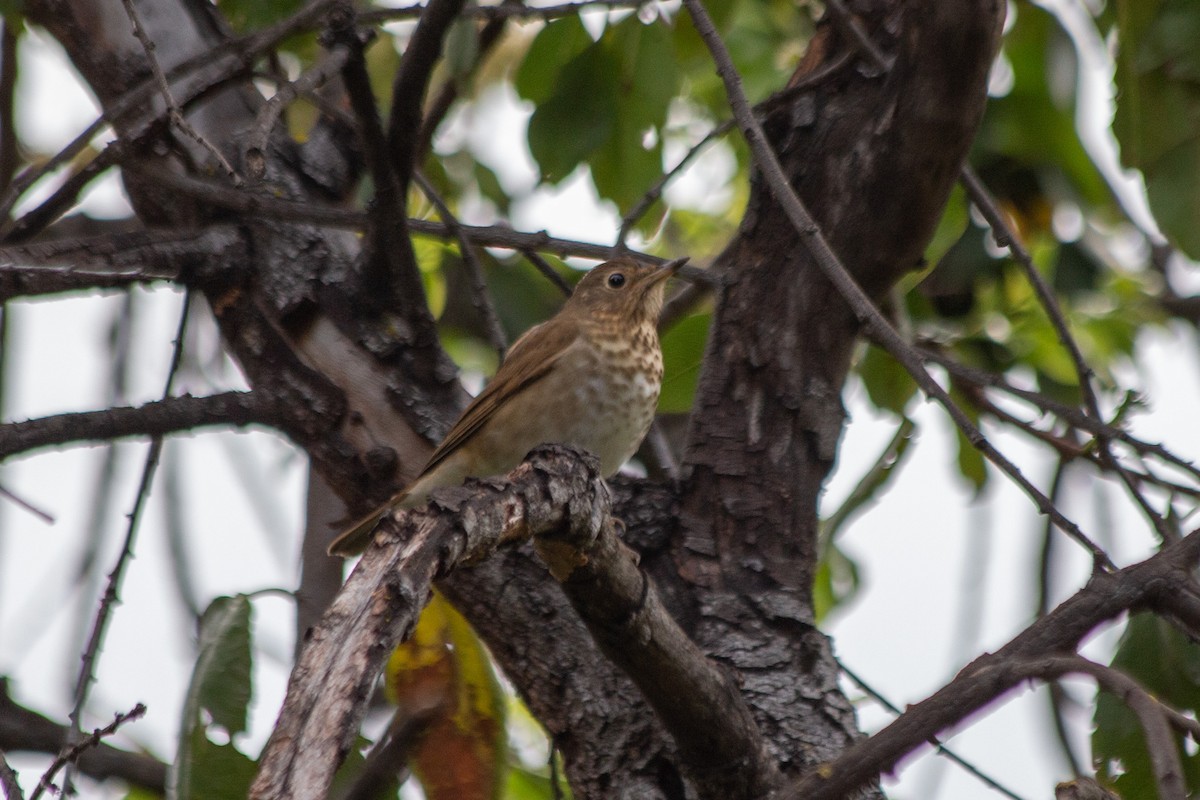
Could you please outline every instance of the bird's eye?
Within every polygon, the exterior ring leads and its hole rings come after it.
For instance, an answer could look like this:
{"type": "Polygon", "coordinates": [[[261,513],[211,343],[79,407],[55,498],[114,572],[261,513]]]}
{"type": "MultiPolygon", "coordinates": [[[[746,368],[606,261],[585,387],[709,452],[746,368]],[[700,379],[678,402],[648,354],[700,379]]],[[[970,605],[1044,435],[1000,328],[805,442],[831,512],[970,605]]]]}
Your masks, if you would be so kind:
{"type": "Polygon", "coordinates": [[[626,282],[626,278],[624,274],[620,272],[613,272],[607,279],[608,286],[615,289],[621,288],[626,282]]]}

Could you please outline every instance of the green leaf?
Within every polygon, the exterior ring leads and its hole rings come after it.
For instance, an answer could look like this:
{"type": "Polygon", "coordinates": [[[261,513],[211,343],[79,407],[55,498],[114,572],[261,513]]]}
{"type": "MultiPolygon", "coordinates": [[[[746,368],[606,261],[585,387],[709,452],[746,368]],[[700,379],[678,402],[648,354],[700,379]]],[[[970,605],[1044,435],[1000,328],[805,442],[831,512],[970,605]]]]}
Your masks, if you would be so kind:
{"type": "Polygon", "coordinates": [[[857,368],[871,402],[878,408],[888,410],[903,417],[908,403],[917,392],[917,384],[908,371],[887,352],[873,345],[868,345],[866,351],[857,368]]]}
{"type": "Polygon", "coordinates": [[[596,188],[601,196],[613,200],[622,209],[636,202],[662,171],[662,131],[671,99],[679,89],[680,79],[668,30],[662,24],[644,25],[634,15],[608,29],[600,42],[612,55],[618,67],[616,78],[620,99],[613,121],[612,133],[602,146],[588,158],[596,188]],[[647,135],[653,139],[648,147],[645,141],[647,135]]]}
{"type": "Polygon", "coordinates": [[[691,409],[694,399],[711,323],[711,313],[690,315],[665,333],[662,338],[664,374],[658,409],[662,413],[684,413],[691,409]]]}
{"type": "Polygon", "coordinates": [[[238,33],[259,29],[290,16],[303,5],[304,0],[272,0],[272,2],[261,2],[261,0],[221,0],[220,5],[221,14],[238,33]]]}
{"type": "Polygon", "coordinates": [[[813,595],[814,618],[817,624],[822,623],[833,610],[851,600],[860,588],[860,579],[857,564],[835,545],[831,544],[823,553],[820,559],[814,576],[813,595]]]}
{"type": "MultiPolygon", "coordinates": [[[[1200,646],[1191,642],[1168,622],[1150,614],[1139,614],[1130,618],[1111,665],[1136,680],[1156,698],[1182,712],[1200,712],[1200,646]]],[[[1156,787],[1142,730],[1135,716],[1121,700],[1101,691],[1097,701],[1092,747],[1098,768],[1098,776],[1110,782],[1123,798],[1156,797],[1156,787]]],[[[1190,797],[1200,790],[1200,754],[1186,755],[1179,735],[1174,733],[1190,797]]]]}
{"type": "Polygon", "coordinates": [[[553,786],[548,776],[518,765],[510,766],[502,796],[506,800],[550,800],[554,797],[553,786]]]}
{"type": "Polygon", "coordinates": [[[962,184],[955,184],[932,238],[926,247],[924,257],[927,264],[938,264],[951,247],[960,240],[967,228],[969,221],[969,207],[962,184]]]}
{"type": "Polygon", "coordinates": [[[257,770],[257,763],[236,749],[232,744],[216,744],[208,739],[202,726],[192,731],[186,750],[190,768],[187,773],[188,780],[169,791],[169,795],[180,800],[223,800],[246,797],[257,770]]]}
{"type": "Polygon", "coordinates": [[[1200,7],[1192,0],[1118,0],[1119,48],[1116,59],[1117,102],[1113,128],[1121,146],[1122,163],[1143,171],[1150,205],[1161,228],[1180,248],[1194,258],[1200,256],[1200,231],[1194,221],[1200,216],[1200,194],[1194,177],[1200,165],[1200,60],[1195,43],[1200,35],[1200,7]]]}
{"type": "MultiPolygon", "coordinates": [[[[956,441],[957,445],[956,464],[960,474],[971,484],[977,496],[986,485],[988,478],[987,462],[983,456],[970,442],[962,431],[956,427],[956,441]]],[[[956,387],[952,386],[950,393],[952,399],[971,419],[978,428],[979,422],[978,412],[956,387]]]]}
{"type": "Polygon", "coordinates": [[[572,15],[547,24],[534,40],[516,74],[514,85],[521,97],[538,104],[543,103],[554,95],[559,82],[559,73],[574,59],[594,43],[577,16],[572,15]]]}
{"type": "Polygon", "coordinates": [[[201,619],[200,630],[199,655],[187,697],[184,714],[198,719],[201,709],[209,714],[213,724],[222,727],[232,736],[246,729],[246,710],[251,697],[251,601],[245,594],[231,597],[219,597],[212,602],[201,619]]]}
{"type": "Polygon", "coordinates": [[[1076,242],[1062,243],[1058,248],[1053,275],[1053,286],[1056,292],[1069,297],[1083,293],[1096,291],[1101,277],[1104,271],[1104,265],[1089,249],[1076,242]]]}
{"type": "Polygon", "coordinates": [[[453,23],[446,35],[444,50],[445,62],[451,76],[460,87],[464,79],[468,77],[476,63],[479,53],[479,43],[478,32],[474,20],[469,18],[460,18],[453,23]]]}
{"type": "Polygon", "coordinates": [[[1004,38],[1004,55],[1012,69],[1013,84],[1006,96],[990,98],[975,149],[991,154],[992,162],[979,164],[985,179],[996,193],[1020,200],[1022,205],[1042,201],[1034,196],[1068,187],[1079,197],[1092,204],[1101,205],[1111,202],[1111,193],[1080,141],[1074,122],[1075,116],[1074,97],[1053,90],[1074,79],[1078,60],[1072,43],[1054,15],[1032,3],[1019,5],[1014,25],[1004,38]],[[1029,184],[1020,192],[1005,192],[987,172],[988,168],[1005,161],[1005,170],[1030,178],[1029,184]]]}
{"type": "Polygon", "coordinates": [[[569,62],[560,74],[553,94],[538,105],[530,120],[527,137],[531,152],[538,164],[545,180],[556,182],[566,177],[590,154],[606,142],[613,131],[619,103],[615,60],[609,50],[593,44],[569,62]]]}
{"type": "Polygon", "coordinates": [[[821,521],[819,538],[823,548],[831,545],[842,527],[860,510],[877,500],[898,471],[898,467],[902,464],[914,436],[916,425],[909,419],[904,417],[895,434],[872,466],[860,480],[847,498],[836,511],[821,521]]]}
{"type": "Polygon", "coordinates": [[[255,769],[253,762],[234,748],[232,744],[216,744],[209,739],[210,728],[222,730],[229,739],[246,729],[247,709],[251,695],[251,601],[246,595],[216,598],[205,611],[200,624],[199,653],[185,699],[177,756],[168,773],[168,794],[183,800],[244,796],[255,769]]]}

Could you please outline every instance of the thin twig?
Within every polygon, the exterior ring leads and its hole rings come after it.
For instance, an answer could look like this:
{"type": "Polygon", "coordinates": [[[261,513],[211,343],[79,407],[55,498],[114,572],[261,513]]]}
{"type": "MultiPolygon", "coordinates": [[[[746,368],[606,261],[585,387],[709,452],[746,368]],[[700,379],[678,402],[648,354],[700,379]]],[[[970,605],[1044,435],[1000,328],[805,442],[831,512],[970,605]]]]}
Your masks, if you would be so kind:
{"type": "Polygon", "coordinates": [[[295,80],[278,85],[274,94],[258,111],[254,126],[246,141],[245,159],[249,176],[255,180],[261,180],[266,174],[266,162],[265,153],[269,137],[285,108],[299,97],[311,93],[338,75],[351,55],[350,49],[343,44],[334,44],[320,62],[304,72],[295,80]]]}
{"type": "Polygon", "coordinates": [[[434,206],[443,222],[459,240],[459,249],[469,276],[472,290],[471,297],[472,304],[482,318],[489,343],[503,358],[508,346],[508,341],[486,281],[484,270],[473,245],[462,229],[461,224],[440,195],[419,169],[413,172],[413,180],[434,206]]]}
{"type": "Polygon", "coordinates": [[[841,0],[826,0],[826,6],[835,23],[857,47],[859,51],[865,53],[874,66],[885,72],[891,69],[892,60],[883,53],[866,33],[858,19],[848,11],[841,0]]]}
{"type": "MultiPolygon", "coordinates": [[[[93,679],[100,646],[105,634],[127,565],[132,556],[137,530],[161,453],[163,437],[153,436],[144,464],[133,508],[129,515],[124,542],[115,564],[111,571],[93,623],[88,642],[84,650],[74,693],[72,710],[69,716],[73,736],[80,731],[80,719],[93,679]]],[[[174,348],[163,392],[164,400],[170,396],[182,356],[187,321],[190,309],[190,291],[184,299],[174,342],[174,348]]]]}
{"type": "MultiPolygon", "coordinates": [[[[338,0],[311,0],[292,16],[251,34],[222,42],[174,67],[166,73],[167,80],[176,80],[202,73],[202,78],[191,83],[186,93],[179,96],[185,104],[236,75],[251,69],[255,60],[290,36],[319,27],[329,9],[335,5],[338,0]]],[[[31,165],[16,176],[0,204],[0,218],[6,218],[25,192],[47,174],[70,162],[86,149],[100,132],[125,116],[134,113],[146,115],[137,125],[130,121],[131,130],[125,133],[134,139],[166,114],[166,108],[156,109],[145,101],[159,90],[156,82],[151,77],[109,104],[103,115],[95,120],[66,146],[44,161],[31,165]]],[[[119,142],[113,142],[105,148],[116,146],[119,142]]]]}
{"type": "Polygon", "coordinates": [[[1200,467],[1172,453],[1160,444],[1144,442],[1132,436],[1129,432],[1083,413],[1080,409],[1057,401],[1040,393],[1015,386],[1002,375],[961,364],[939,350],[919,346],[918,353],[923,360],[933,362],[946,369],[953,378],[977,385],[996,388],[1041,410],[1056,415],[1068,424],[1097,436],[1105,435],[1124,442],[1140,454],[1155,456],[1200,480],[1200,467]]]}
{"type": "Polygon", "coordinates": [[[168,110],[168,119],[179,131],[194,141],[211,154],[237,187],[241,187],[243,181],[234,168],[217,147],[192,126],[185,118],[179,105],[174,97],[169,84],[155,53],[156,46],[143,28],[140,18],[132,0],[123,0],[125,11],[133,27],[133,33],[141,44],[154,77],[168,110]]]}
{"type": "Polygon", "coordinates": [[[0,229],[0,238],[7,243],[17,243],[28,240],[50,225],[77,203],[80,193],[96,178],[111,167],[121,162],[128,151],[126,140],[117,140],[108,144],[101,152],[72,174],[46,199],[17,219],[5,221],[0,229]]]}
{"type": "Polygon", "coordinates": [[[519,250],[535,268],[566,296],[570,296],[573,290],[570,284],[543,258],[532,248],[519,250]]]}
{"type": "MultiPolygon", "coordinates": [[[[961,182],[972,202],[981,212],[991,227],[997,244],[1008,249],[1025,274],[1060,341],[1073,363],[1087,412],[1096,420],[1104,420],[1093,383],[1095,373],[1085,359],[1077,342],[1071,333],[1064,313],[1053,291],[1034,264],[1031,256],[1013,227],[1009,223],[984,185],[969,165],[964,165],[961,174],[961,182]]],[[[1178,539],[1178,534],[1146,499],[1122,463],[1111,452],[1111,438],[1102,432],[1097,438],[1101,451],[1144,514],[1166,542],[1178,539]]]]}
{"type": "Polygon", "coordinates": [[[1033,501],[1040,513],[1050,516],[1065,533],[1089,551],[1096,569],[1116,569],[1111,558],[1072,521],[1065,516],[1013,463],[990,443],[975,424],[925,369],[915,349],[905,341],[852,277],[833,251],[813,217],[792,189],[762,128],[753,114],[727,50],[700,0],[683,0],[698,31],[708,47],[724,83],[734,114],[766,182],[823,274],[837,289],[867,332],[906,368],[926,394],[941,404],[972,446],[1010,477],[1033,501]]]}
{"type": "MultiPolygon", "coordinates": [[[[692,146],[676,165],[657,179],[637,203],[623,218],[614,249],[618,252],[623,252],[628,234],[637,223],[661,197],[667,185],[692,163],[697,156],[719,138],[735,128],[736,119],[728,119],[711,129],[702,139],[692,146]]],[[[792,85],[772,95],[754,106],[755,114],[764,116],[791,101],[799,94],[823,82],[843,68],[851,59],[851,53],[841,53],[819,69],[801,77],[792,85]]]]}
{"type": "MultiPolygon", "coordinates": [[[[573,16],[590,9],[609,10],[635,9],[647,4],[651,0],[588,0],[584,2],[550,5],[541,7],[511,4],[469,6],[462,10],[462,15],[491,20],[513,18],[535,18],[548,21],[564,17],[573,16]]],[[[359,14],[359,20],[364,24],[377,25],[392,21],[419,18],[426,8],[426,4],[416,4],[404,7],[369,11],[359,14]]]]}
{"type": "MultiPolygon", "coordinates": [[[[37,800],[46,790],[51,789],[54,776],[63,767],[76,761],[82,753],[99,745],[103,738],[112,735],[126,722],[135,721],[145,714],[146,706],[139,702],[128,712],[115,714],[112,722],[102,728],[98,728],[85,738],[63,749],[53,761],[41,778],[29,800],[37,800]]],[[[65,785],[62,791],[63,796],[68,796],[69,790],[65,785]]]]}
{"type": "MultiPolygon", "coordinates": [[[[1072,673],[1082,673],[1094,678],[1101,688],[1117,697],[1135,714],[1142,728],[1159,798],[1163,800],[1186,800],[1186,790],[1176,742],[1169,729],[1173,721],[1170,709],[1155,698],[1136,681],[1118,670],[1096,663],[1076,655],[1055,655],[1032,658],[1026,661],[1017,661],[1011,668],[1048,680],[1072,673]]],[[[1177,712],[1174,717],[1182,718],[1177,712]]]]}
{"type": "MultiPolygon", "coordinates": [[[[1024,800],[1021,796],[989,776],[977,767],[947,747],[937,736],[929,738],[929,743],[935,747],[935,752],[951,761],[992,789],[1014,800],[1024,800]]],[[[904,713],[902,709],[891,702],[838,659],[834,658],[839,668],[862,691],[894,715],[898,716],[904,713]]]]}
{"type": "Polygon", "coordinates": [[[26,511],[31,514],[37,517],[47,524],[54,524],[55,520],[52,515],[19,496],[7,488],[0,486],[0,496],[7,499],[26,511]]]}
{"type": "MultiPolygon", "coordinates": [[[[1070,698],[1065,689],[1060,683],[1054,682],[1049,685],[1050,712],[1055,735],[1061,752],[1075,777],[1085,777],[1084,765],[1076,753],[1069,736],[1063,708],[1070,698]]],[[[1041,618],[1050,612],[1051,604],[1053,569],[1056,537],[1051,522],[1047,519],[1042,531],[1042,547],[1039,560],[1038,595],[1036,617],[1041,618]]],[[[1065,484],[1069,459],[1061,456],[1057,461],[1049,493],[1052,501],[1058,503],[1065,484]]]]}
{"type": "Polygon", "coordinates": [[[11,767],[7,761],[5,752],[0,748],[0,789],[4,791],[5,800],[25,800],[19,783],[17,774],[11,767]]]}
{"type": "Polygon", "coordinates": [[[779,800],[831,800],[851,795],[855,790],[894,768],[897,762],[939,732],[971,716],[1029,676],[1030,670],[1021,666],[1027,659],[1036,659],[1048,652],[1068,652],[1074,650],[1096,627],[1133,609],[1156,609],[1176,593],[1174,576],[1193,570],[1200,555],[1200,531],[1193,531],[1176,544],[1169,544],[1152,557],[1114,573],[1094,572],[1088,584],[1045,616],[1037,620],[996,651],[981,656],[926,700],[907,707],[900,717],[869,738],[853,744],[833,760],[807,773],[778,793],[779,800]]]}
{"type": "MultiPolygon", "coordinates": [[[[361,211],[314,203],[292,201],[237,190],[209,181],[177,173],[161,171],[154,172],[131,166],[142,176],[155,181],[164,187],[230,210],[298,223],[309,223],[339,229],[364,230],[368,223],[367,213],[361,211]]],[[[546,231],[532,232],[516,231],[504,225],[476,226],[463,224],[460,229],[470,240],[478,245],[518,251],[528,256],[531,252],[540,251],[560,256],[605,260],[611,256],[611,245],[551,237],[546,231]]],[[[409,217],[406,224],[411,233],[432,236],[447,240],[456,238],[449,227],[443,223],[409,217]]],[[[662,263],[668,259],[644,252],[628,251],[630,256],[648,263],[662,263]]],[[[681,276],[690,280],[695,276],[703,277],[703,270],[690,271],[687,266],[680,270],[681,276]]],[[[560,277],[555,282],[560,288],[564,285],[560,277]]],[[[550,277],[551,270],[542,272],[550,277]]]]}

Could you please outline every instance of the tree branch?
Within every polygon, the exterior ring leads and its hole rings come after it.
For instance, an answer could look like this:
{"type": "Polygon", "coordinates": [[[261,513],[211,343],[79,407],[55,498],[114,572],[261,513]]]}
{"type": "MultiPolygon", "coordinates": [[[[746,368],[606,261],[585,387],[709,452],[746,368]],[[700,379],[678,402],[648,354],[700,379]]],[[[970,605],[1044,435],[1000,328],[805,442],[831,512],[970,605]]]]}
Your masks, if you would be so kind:
{"type": "Polygon", "coordinates": [[[215,225],[197,231],[169,232],[143,230],[102,236],[0,247],[0,301],[17,297],[53,294],[63,292],[121,287],[160,280],[199,284],[229,280],[239,261],[246,256],[245,238],[232,226],[215,225]]]}
{"type": "Polygon", "coordinates": [[[1178,579],[1194,567],[1200,556],[1200,531],[1196,531],[1152,557],[1115,573],[1095,573],[1086,586],[1051,612],[1033,623],[997,652],[978,657],[951,682],[925,700],[909,707],[906,712],[877,734],[849,748],[834,761],[808,773],[782,791],[778,800],[830,800],[841,798],[894,768],[900,759],[942,731],[983,708],[1026,677],[1012,666],[1022,661],[1077,648],[1084,637],[1098,625],[1132,609],[1157,608],[1178,589],[1178,579]]]}
{"type": "Polygon", "coordinates": [[[925,369],[917,352],[901,336],[882,314],[835,254],[820,227],[793,189],[747,100],[740,79],[723,42],[700,0],[683,0],[716,63],[739,126],[770,189],[823,274],[836,288],[867,332],[904,366],[925,393],[938,402],[972,445],[1023,490],[1041,513],[1050,517],[1061,530],[1088,550],[1096,568],[1114,569],[1108,554],[1050,502],[1046,495],[1024,476],[1020,469],[990,443],[970,418],[925,369]]]}
{"type": "MultiPolygon", "coordinates": [[[[0,750],[11,752],[33,752],[56,754],[61,751],[67,741],[67,727],[56,723],[34,711],[17,704],[9,695],[7,679],[0,678],[0,750]]],[[[167,766],[149,755],[120,750],[104,743],[81,753],[76,762],[77,768],[83,773],[98,780],[114,777],[136,786],[140,786],[160,793],[164,791],[167,766]]]]}
{"type": "Polygon", "coordinates": [[[132,436],[160,436],[207,426],[227,425],[241,427],[254,424],[270,425],[279,423],[280,414],[274,403],[265,400],[256,392],[233,391],[204,397],[182,395],[148,403],[139,407],[121,407],[89,412],[69,413],[0,425],[0,460],[35,449],[72,443],[109,441],[132,436]]]}
{"type": "Polygon", "coordinates": [[[533,537],[537,549],[610,655],[627,669],[671,729],[693,775],[711,784],[696,786],[709,797],[757,797],[777,780],[760,734],[731,679],[702,655],[664,610],[649,580],[637,569],[635,556],[617,539],[608,489],[597,473],[594,459],[562,446],[542,446],[504,480],[479,481],[467,487],[439,491],[424,510],[399,512],[385,519],[374,541],[320,623],[312,632],[294,670],[280,717],[260,760],[261,768],[250,793],[254,799],[323,797],[333,773],[351,745],[377,672],[393,647],[410,633],[429,595],[431,583],[459,567],[486,558],[499,546],[533,537]]]}

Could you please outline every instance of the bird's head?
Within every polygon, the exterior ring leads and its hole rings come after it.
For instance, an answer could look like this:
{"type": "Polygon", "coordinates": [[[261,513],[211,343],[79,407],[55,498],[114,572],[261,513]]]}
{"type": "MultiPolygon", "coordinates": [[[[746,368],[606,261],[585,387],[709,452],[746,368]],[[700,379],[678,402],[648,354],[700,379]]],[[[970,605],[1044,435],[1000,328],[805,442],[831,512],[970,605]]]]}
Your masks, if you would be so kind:
{"type": "Polygon", "coordinates": [[[651,265],[624,258],[606,262],[594,268],[584,276],[576,287],[565,309],[599,322],[618,321],[623,324],[636,325],[645,321],[656,322],[663,305],[665,284],[688,259],[682,258],[659,265],[651,265]]]}

